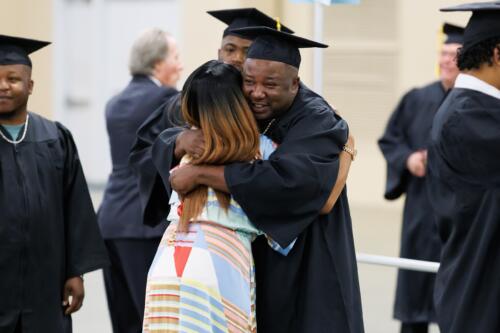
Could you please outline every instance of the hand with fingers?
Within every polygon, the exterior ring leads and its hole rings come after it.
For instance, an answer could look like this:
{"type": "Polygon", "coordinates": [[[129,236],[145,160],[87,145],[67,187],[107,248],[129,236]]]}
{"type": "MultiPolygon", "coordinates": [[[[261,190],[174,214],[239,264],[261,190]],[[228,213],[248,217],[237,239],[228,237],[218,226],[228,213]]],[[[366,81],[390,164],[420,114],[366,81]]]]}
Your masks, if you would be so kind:
{"type": "Polygon", "coordinates": [[[174,154],[179,161],[186,154],[191,156],[196,159],[202,156],[204,152],[205,148],[205,142],[204,138],[203,133],[200,129],[185,129],[177,136],[175,146],[175,150],[174,154]]]}
{"type": "Polygon", "coordinates": [[[407,167],[411,174],[417,177],[424,177],[426,173],[427,155],[427,151],[425,150],[420,150],[413,152],[408,158],[406,163],[407,167]]]}
{"type": "Polygon", "coordinates": [[[79,310],[83,304],[84,294],[84,286],[82,277],[73,277],[68,279],[65,283],[63,293],[63,299],[62,304],[65,308],[65,314],[69,315],[79,310]]]}
{"type": "Polygon", "coordinates": [[[175,190],[178,194],[182,196],[188,193],[194,189],[198,185],[197,180],[198,171],[200,167],[194,165],[186,164],[178,168],[174,169],[170,172],[170,177],[169,179],[173,190],[175,190]]]}

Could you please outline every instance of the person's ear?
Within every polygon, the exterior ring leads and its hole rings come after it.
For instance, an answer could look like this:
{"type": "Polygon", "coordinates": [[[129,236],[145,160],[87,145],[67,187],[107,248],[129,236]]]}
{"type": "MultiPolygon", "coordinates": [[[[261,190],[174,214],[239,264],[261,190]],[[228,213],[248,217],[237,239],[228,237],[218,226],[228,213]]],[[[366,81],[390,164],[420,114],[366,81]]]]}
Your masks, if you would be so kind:
{"type": "Polygon", "coordinates": [[[28,83],[28,89],[29,95],[31,95],[33,90],[34,85],[34,81],[30,79],[28,83]]]}
{"type": "Polygon", "coordinates": [[[498,66],[500,66],[500,44],[499,44],[494,48],[493,59],[493,63],[498,66]]]}
{"type": "Polygon", "coordinates": [[[160,59],[162,60],[158,60],[154,63],[153,70],[154,73],[159,72],[157,71],[161,70],[161,67],[166,60],[164,59],[160,59]]]}
{"type": "Polygon", "coordinates": [[[292,84],[292,89],[293,93],[296,93],[298,91],[300,83],[300,78],[301,77],[297,76],[293,79],[292,84]]]}

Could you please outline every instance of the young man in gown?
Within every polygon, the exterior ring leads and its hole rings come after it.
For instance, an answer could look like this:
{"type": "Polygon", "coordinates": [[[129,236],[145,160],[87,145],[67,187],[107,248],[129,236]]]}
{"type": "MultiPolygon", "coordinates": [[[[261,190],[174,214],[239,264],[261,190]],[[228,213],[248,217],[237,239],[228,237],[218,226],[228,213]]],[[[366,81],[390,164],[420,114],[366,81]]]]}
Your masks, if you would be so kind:
{"type": "Polygon", "coordinates": [[[443,242],[441,265],[437,274],[435,289],[435,298],[438,324],[442,333],[500,332],[500,285],[498,281],[500,270],[500,150],[500,1],[485,3],[473,3],[442,9],[446,11],[473,11],[465,30],[463,47],[458,53],[457,64],[461,71],[451,91],[435,116],[431,133],[428,162],[429,195],[437,220],[438,231],[443,242]]]}
{"type": "MultiPolygon", "coordinates": [[[[449,91],[453,86],[459,72],[456,62],[457,51],[463,44],[463,28],[446,23],[442,28],[447,37],[441,48],[439,58],[440,79],[420,88],[413,89],[404,95],[390,118],[385,131],[378,143],[387,162],[387,174],[385,199],[394,200],[405,194],[405,200],[401,238],[400,256],[404,258],[440,262],[441,242],[436,228],[434,215],[427,194],[427,180],[426,175],[427,151],[432,123],[435,114],[449,91]]],[[[433,298],[435,274],[399,269],[394,307],[394,317],[401,321],[401,333],[426,333],[430,322],[436,322],[433,298]]]]}
{"type": "Polygon", "coordinates": [[[71,314],[80,309],[84,298],[83,274],[101,268],[107,264],[106,252],[97,224],[94,210],[75,144],[69,131],[62,125],[27,110],[27,104],[34,85],[31,75],[33,65],[28,55],[50,43],[22,38],[0,35],[0,332],[32,333],[39,332],[64,333],[71,332],[71,314]]]}

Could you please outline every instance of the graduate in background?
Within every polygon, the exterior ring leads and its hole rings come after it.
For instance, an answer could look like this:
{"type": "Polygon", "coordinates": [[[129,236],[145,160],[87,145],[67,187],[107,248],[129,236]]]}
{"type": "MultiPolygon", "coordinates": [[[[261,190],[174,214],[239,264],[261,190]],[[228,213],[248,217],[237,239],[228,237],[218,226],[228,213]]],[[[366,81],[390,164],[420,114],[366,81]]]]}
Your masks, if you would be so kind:
{"type": "MultiPolygon", "coordinates": [[[[439,58],[439,80],[420,88],[413,89],[405,94],[390,118],[383,136],[378,142],[387,162],[387,175],[385,199],[394,200],[406,193],[402,228],[400,257],[439,262],[441,246],[429,200],[426,191],[426,176],[427,150],[432,122],[435,114],[448,92],[453,86],[459,72],[456,62],[457,51],[463,44],[463,28],[445,23],[442,30],[447,37],[442,46],[439,58]]],[[[433,299],[433,294],[435,275],[432,273],[418,272],[407,270],[399,270],[394,308],[394,317],[402,322],[401,333],[426,333],[430,322],[436,321],[433,299]]]]}
{"type": "Polygon", "coordinates": [[[8,36],[0,35],[0,332],[13,333],[48,332],[52,333],[71,332],[71,313],[78,311],[82,304],[84,293],[82,274],[102,267],[107,264],[106,250],[99,232],[93,207],[76,148],[70,132],[58,122],[53,122],[27,110],[27,103],[33,88],[31,76],[32,65],[29,54],[49,44],[45,42],[8,36]]]}
{"type": "Polygon", "coordinates": [[[457,61],[461,73],[457,78],[454,87],[436,114],[433,124],[428,160],[428,191],[443,244],[440,267],[436,277],[435,298],[438,323],[441,333],[500,333],[500,282],[500,62],[500,1],[486,3],[472,3],[444,9],[442,11],[473,11],[472,15],[465,29],[463,48],[459,50],[457,61]]]}
{"type": "MultiPolygon", "coordinates": [[[[186,125],[180,113],[180,94],[177,94],[156,110],[152,114],[139,129],[130,157],[130,162],[135,169],[138,178],[142,208],[142,215],[144,223],[151,225],[155,225],[166,218],[169,212],[169,184],[163,184],[151,160],[151,146],[161,132],[173,127],[173,131],[180,131],[176,126],[186,125]],[[163,185],[167,186],[167,191],[163,185]]],[[[221,44],[218,54],[218,60],[232,65],[241,70],[248,49],[252,42],[253,38],[236,33],[232,30],[240,28],[254,26],[266,26],[276,28],[278,24],[283,31],[293,33],[290,29],[255,8],[240,8],[211,11],[207,13],[228,25],[222,35],[221,44]]],[[[191,136],[187,133],[188,139],[200,147],[204,145],[198,140],[198,136],[191,136]]],[[[198,153],[202,156],[199,148],[198,153]]]]}
{"type": "MultiPolygon", "coordinates": [[[[252,244],[256,267],[257,299],[257,324],[259,333],[330,332],[357,333],[364,332],[356,261],[349,208],[346,191],[342,191],[331,210],[321,215],[322,209],[336,183],[343,150],[353,153],[346,145],[349,130],[347,124],[324,99],[300,83],[298,72],[301,60],[299,48],[328,46],[267,27],[241,28],[234,31],[254,38],[243,67],[243,91],[261,131],[278,145],[277,149],[265,160],[252,163],[234,163],[223,166],[187,165],[172,171],[170,179],[173,188],[180,194],[188,193],[199,185],[205,185],[232,195],[255,226],[285,248],[296,238],[293,248],[285,258],[268,246],[266,238],[260,237],[252,244]]],[[[187,151],[181,135],[173,137],[165,130],[153,145],[153,160],[164,181],[169,182],[168,163],[174,158],[179,159],[187,151]]]]}
{"type": "Polygon", "coordinates": [[[108,305],[114,333],[136,333],[141,331],[143,318],[144,302],[147,274],[166,226],[165,221],[154,228],[142,224],[141,207],[136,176],[128,162],[128,155],[135,139],[135,134],[140,125],[149,117],[151,113],[171,97],[177,95],[176,84],[179,79],[182,68],[176,41],[170,34],[158,28],[151,28],[143,32],[135,41],[130,52],[129,69],[132,78],[128,85],[107,103],[105,114],[113,166],[98,214],[98,220],[112,265],[104,270],[104,276],[108,305]]]}

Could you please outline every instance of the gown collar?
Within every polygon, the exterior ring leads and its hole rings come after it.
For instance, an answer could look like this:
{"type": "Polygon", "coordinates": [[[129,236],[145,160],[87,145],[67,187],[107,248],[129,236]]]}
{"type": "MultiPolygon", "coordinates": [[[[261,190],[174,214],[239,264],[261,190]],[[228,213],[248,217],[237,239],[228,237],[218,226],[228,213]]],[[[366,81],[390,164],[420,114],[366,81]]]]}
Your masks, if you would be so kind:
{"type": "Polygon", "coordinates": [[[457,88],[461,88],[473,90],[480,92],[498,99],[500,99],[500,90],[493,86],[471,75],[460,73],[456,79],[454,87],[457,88]]]}

